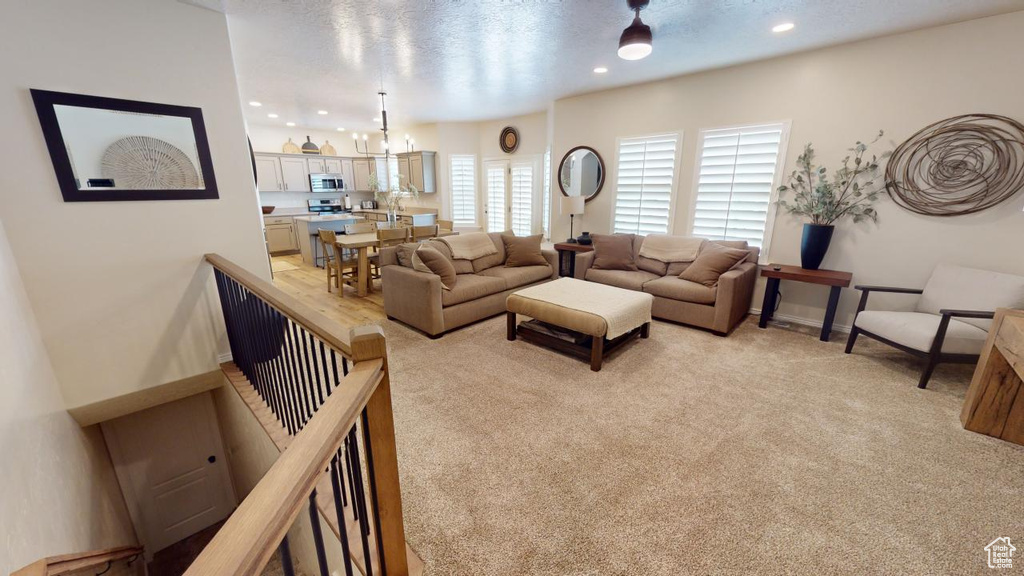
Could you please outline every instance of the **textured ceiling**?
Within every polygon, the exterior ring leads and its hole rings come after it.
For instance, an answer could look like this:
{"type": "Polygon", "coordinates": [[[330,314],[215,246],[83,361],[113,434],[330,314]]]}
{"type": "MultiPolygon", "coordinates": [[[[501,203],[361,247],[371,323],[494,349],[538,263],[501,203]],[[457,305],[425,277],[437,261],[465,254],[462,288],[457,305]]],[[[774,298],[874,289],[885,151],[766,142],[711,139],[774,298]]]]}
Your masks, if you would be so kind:
{"type": "Polygon", "coordinates": [[[227,13],[242,99],[262,101],[263,108],[245,107],[250,122],[280,124],[293,120],[299,127],[371,131],[380,106],[376,93],[382,84],[388,92],[389,123],[400,126],[423,122],[489,119],[539,111],[559,97],[708,69],[917,28],[925,27],[1022,9],[1022,0],[653,0],[641,16],[654,30],[654,53],[636,63],[620,60],[616,54],[618,36],[632,18],[624,0],[181,0],[227,13]],[[796,22],[794,31],[774,35],[769,28],[784,21],[796,22]],[[608,66],[608,74],[593,74],[594,66],[608,66]],[[279,119],[268,120],[269,112],[278,113],[279,119]]]}

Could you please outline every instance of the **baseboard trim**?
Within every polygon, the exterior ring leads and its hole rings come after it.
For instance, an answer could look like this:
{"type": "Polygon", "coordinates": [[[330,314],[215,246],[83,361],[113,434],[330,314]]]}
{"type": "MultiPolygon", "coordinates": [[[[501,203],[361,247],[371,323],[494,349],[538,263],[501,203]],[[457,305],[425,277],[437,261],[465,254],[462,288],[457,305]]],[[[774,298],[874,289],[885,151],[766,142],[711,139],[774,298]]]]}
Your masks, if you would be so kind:
{"type": "Polygon", "coordinates": [[[233,357],[232,353],[228,352],[228,353],[218,355],[218,363],[221,364],[227,363],[233,361],[233,357]]]}
{"type": "MultiPolygon", "coordinates": [[[[820,330],[823,324],[822,320],[809,319],[801,317],[784,314],[776,313],[772,320],[780,320],[792,323],[815,328],[820,330]]],[[[851,326],[833,323],[833,332],[849,333],[851,330],[851,326]]],[[[761,310],[752,308],[749,313],[759,319],[761,310]]]]}

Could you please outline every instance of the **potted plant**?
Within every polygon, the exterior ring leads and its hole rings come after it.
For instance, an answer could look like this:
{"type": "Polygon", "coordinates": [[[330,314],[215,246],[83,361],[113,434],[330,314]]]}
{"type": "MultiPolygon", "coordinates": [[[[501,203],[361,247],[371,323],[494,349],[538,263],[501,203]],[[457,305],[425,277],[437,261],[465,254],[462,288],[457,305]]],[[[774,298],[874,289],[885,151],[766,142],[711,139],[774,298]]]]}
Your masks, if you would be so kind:
{"type": "Polygon", "coordinates": [[[397,213],[402,210],[401,203],[403,198],[418,198],[419,192],[417,188],[410,183],[403,187],[400,184],[389,189],[383,189],[375,174],[371,174],[369,182],[370,188],[373,191],[375,200],[384,207],[387,213],[388,222],[392,225],[396,225],[397,221],[397,213]]]}
{"type": "Polygon", "coordinates": [[[778,205],[792,214],[809,218],[810,222],[804,224],[801,248],[801,266],[806,269],[814,270],[818,269],[828,249],[836,222],[849,217],[856,223],[866,220],[877,222],[877,213],[873,206],[884,187],[878,160],[891,156],[891,150],[879,156],[866,157],[868,146],[878,141],[884,133],[880,130],[877,137],[868,145],[858,141],[842,161],[842,166],[829,176],[827,167],[815,165],[815,153],[812,144],[808,143],[797,160],[797,169],[790,174],[786,184],[778,188],[779,196],[778,205]],[[787,192],[793,192],[792,202],[781,199],[787,192]]]}

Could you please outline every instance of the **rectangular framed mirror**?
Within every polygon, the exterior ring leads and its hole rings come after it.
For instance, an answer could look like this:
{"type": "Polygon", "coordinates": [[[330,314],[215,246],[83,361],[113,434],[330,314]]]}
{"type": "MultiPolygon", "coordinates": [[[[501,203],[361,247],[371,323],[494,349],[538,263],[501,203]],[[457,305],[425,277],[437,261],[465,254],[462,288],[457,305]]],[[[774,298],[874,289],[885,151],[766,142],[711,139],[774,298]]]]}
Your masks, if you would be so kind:
{"type": "Polygon", "coordinates": [[[62,194],[65,202],[214,199],[219,198],[201,108],[143,102],[32,89],[31,93],[62,194]]]}

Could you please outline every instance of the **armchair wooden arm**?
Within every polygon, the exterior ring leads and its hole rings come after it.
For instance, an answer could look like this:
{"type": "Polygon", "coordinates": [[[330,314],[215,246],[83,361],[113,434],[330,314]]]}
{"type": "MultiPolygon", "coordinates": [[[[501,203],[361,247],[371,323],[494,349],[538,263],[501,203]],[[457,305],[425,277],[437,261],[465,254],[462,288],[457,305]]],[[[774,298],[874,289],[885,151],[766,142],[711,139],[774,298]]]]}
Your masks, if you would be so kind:
{"type": "Polygon", "coordinates": [[[905,294],[923,294],[923,289],[878,286],[864,285],[854,285],[855,289],[862,291],[861,299],[860,299],[856,313],[858,314],[866,308],[868,298],[871,292],[883,292],[905,294]]]}
{"type": "Polygon", "coordinates": [[[950,309],[941,309],[939,315],[953,317],[960,317],[980,319],[990,319],[994,318],[995,311],[958,310],[950,309]]]}

